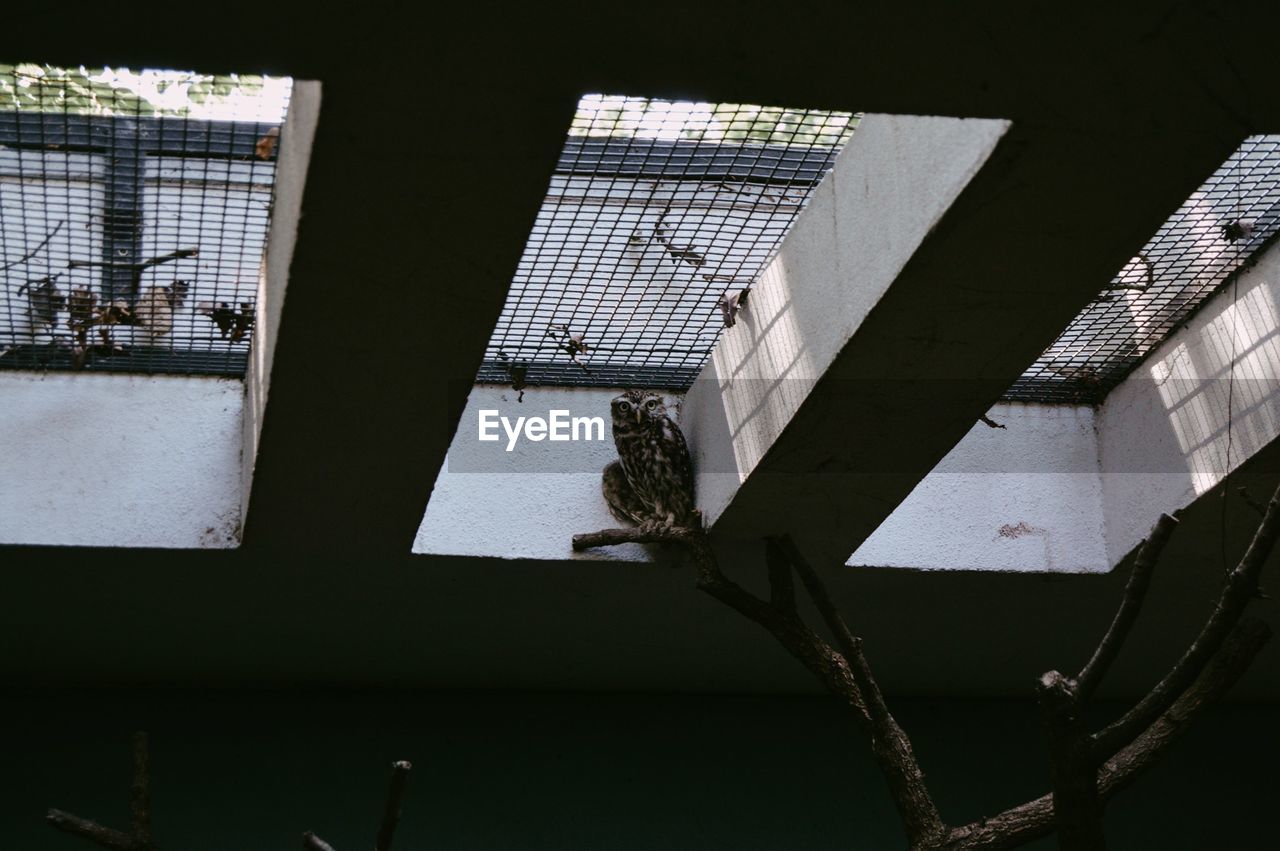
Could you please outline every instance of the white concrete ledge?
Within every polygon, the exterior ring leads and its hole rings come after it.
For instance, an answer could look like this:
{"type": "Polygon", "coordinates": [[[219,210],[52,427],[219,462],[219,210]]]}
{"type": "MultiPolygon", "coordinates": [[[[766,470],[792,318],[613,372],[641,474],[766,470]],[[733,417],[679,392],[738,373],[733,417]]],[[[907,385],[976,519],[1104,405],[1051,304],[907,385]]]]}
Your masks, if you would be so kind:
{"type": "Polygon", "coordinates": [[[1005,428],[993,428],[979,422],[852,555],[849,565],[930,569],[1088,573],[1111,569],[1105,544],[1102,489],[1099,473],[1095,413],[1092,407],[1006,403],[993,408],[989,416],[1005,428]]]}
{"type": "MultiPolygon", "coordinates": [[[[1107,572],[1116,566],[1142,541],[1160,514],[1187,507],[1222,483],[1226,475],[1280,437],[1280,245],[1272,245],[1240,279],[1211,298],[1189,321],[1166,340],[1097,407],[1000,404],[990,414],[1005,430],[978,424],[854,553],[850,565],[936,569],[1044,572],[1107,572]],[[1233,352],[1237,358],[1233,381],[1229,381],[1233,352]]],[[[1249,510],[1237,501],[1233,510],[1249,510]]]]}
{"type": "Polygon", "coordinates": [[[108,547],[233,548],[239,545],[241,521],[241,419],[244,394],[241,380],[202,377],[75,373],[36,373],[0,371],[0,543],[108,547]]]}
{"type": "MultiPolygon", "coordinates": [[[[472,390],[412,547],[414,553],[557,560],[649,561],[652,557],[652,548],[632,544],[576,554],[571,549],[572,534],[620,525],[609,513],[601,492],[602,469],[618,456],[611,435],[609,402],[620,390],[603,388],[537,387],[525,389],[523,403],[515,391],[496,385],[479,385],[472,390]],[[489,422],[505,418],[513,430],[522,418],[550,419],[553,411],[565,411],[568,418],[602,418],[603,440],[594,429],[588,439],[570,439],[553,441],[547,438],[531,440],[522,435],[513,441],[501,425],[489,431],[500,439],[479,441],[480,412],[493,411],[489,422]]],[[[681,397],[667,393],[668,412],[678,419],[681,397]]],[[[586,429],[579,429],[578,438],[586,437],[586,429]]]]}

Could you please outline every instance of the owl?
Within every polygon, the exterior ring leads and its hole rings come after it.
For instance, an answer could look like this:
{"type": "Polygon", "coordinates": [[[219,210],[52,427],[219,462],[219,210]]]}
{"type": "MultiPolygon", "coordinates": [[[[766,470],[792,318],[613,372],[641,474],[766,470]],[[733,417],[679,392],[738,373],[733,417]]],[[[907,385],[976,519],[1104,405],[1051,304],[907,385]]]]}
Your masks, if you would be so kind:
{"type": "Polygon", "coordinates": [[[612,431],[619,458],[605,467],[603,474],[603,494],[611,511],[618,519],[635,523],[643,529],[665,527],[692,527],[696,524],[693,469],[688,449],[682,431],[667,415],[663,396],[640,390],[628,390],[611,401],[612,431]]]}

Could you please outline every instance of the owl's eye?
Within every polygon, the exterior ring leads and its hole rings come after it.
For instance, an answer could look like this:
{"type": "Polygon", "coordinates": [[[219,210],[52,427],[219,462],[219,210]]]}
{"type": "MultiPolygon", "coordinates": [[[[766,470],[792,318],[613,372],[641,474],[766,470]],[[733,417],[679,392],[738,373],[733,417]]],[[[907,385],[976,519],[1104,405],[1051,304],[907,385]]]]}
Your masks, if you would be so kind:
{"type": "Polygon", "coordinates": [[[646,407],[650,410],[656,409],[657,405],[657,400],[650,400],[646,403],[646,407]]]}
{"type": "Polygon", "coordinates": [[[619,410],[623,412],[629,411],[631,407],[630,403],[626,401],[621,401],[619,404],[619,410]]]}

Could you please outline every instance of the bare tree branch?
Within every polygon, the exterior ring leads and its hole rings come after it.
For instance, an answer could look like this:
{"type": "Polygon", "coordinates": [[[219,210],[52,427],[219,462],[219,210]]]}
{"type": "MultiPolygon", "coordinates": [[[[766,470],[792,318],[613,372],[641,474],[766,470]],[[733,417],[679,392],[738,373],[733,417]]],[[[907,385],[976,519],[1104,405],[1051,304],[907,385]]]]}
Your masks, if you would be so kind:
{"type": "Polygon", "coordinates": [[[666,543],[689,544],[696,531],[681,527],[658,529],[643,533],[636,527],[603,529],[597,532],[573,535],[571,548],[575,551],[607,546],[614,546],[627,543],[666,543]]]}
{"type": "Polygon", "coordinates": [[[1049,743],[1051,765],[1053,813],[1059,839],[1059,847],[1065,851],[1103,851],[1106,846],[1103,830],[1102,805],[1098,790],[1096,765],[1090,759],[1087,734],[1080,714],[1084,701],[1080,699],[1074,681],[1059,672],[1051,671],[1042,676],[1038,684],[1037,693],[1049,743]]]}
{"type": "Polygon", "coordinates": [[[140,846],[146,848],[152,845],[150,818],[149,767],[149,755],[147,733],[138,730],[133,736],[133,776],[131,786],[131,820],[133,836],[140,846]]]}
{"type": "Polygon", "coordinates": [[[671,543],[686,546],[693,556],[698,576],[697,589],[719,600],[765,628],[794,656],[812,672],[827,689],[850,705],[861,722],[866,720],[866,710],[845,660],[811,630],[792,612],[776,607],[745,590],[723,574],[705,532],[700,529],[675,527],[644,531],[634,527],[608,529],[573,536],[572,544],[574,551],[629,543],[671,543]]]}
{"type": "Polygon", "coordinates": [[[795,613],[782,610],[754,596],[723,574],[705,536],[700,532],[693,538],[674,539],[680,544],[690,539],[698,571],[697,588],[767,629],[784,648],[814,674],[825,687],[852,708],[860,724],[867,723],[866,707],[853,679],[846,660],[803,623],[795,613]]]}
{"type": "MultiPolygon", "coordinates": [[[[1249,618],[1235,628],[1200,675],[1154,723],[1103,765],[1098,774],[1098,792],[1104,802],[1134,781],[1140,774],[1157,761],[1206,709],[1215,703],[1233,687],[1271,637],[1271,630],[1264,622],[1249,618]]],[[[1055,831],[1052,795],[1046,795],[985,819],[953,829],[940,847],[949,851],[996,851],[1015,848],[1055,831]]]]}
{"type": "Polygon", "coordinates": [[[46,821],[56,829],[86,838],[111,851],[141,851],[140,847],[135,841],[133,835],[100,825],[93,821],[56,809],[49,809],[46,815],[46,821]]]}
{"type": "Polygon", "coordinates": [[[849,665],[857,689],[865,703],[873,756],[889,784],[895,804],[913,846],[943,834],[945,826],[929,792],[909,739],[890,711],[863,651],[861,638],[853,636],[816,573],[789,538],[784,538],[781,545],[817,607],[849,665]]]}
{"type": "Polygon", "coordinates": [[[1107,798],[1126,787],[1165,753],[1173,742],[1202,711],[1221,697],[1242,677],[1258,654],[1272,637],[1272,631],[1266,623],[1256,618],[1246,618],[1231,631],[1214,657],[1197,678],[1166,711],[1132,742],[1122,749],[1103,766],[1099,777],[1100,792],[1107,798]]]}
{"type": "Polygon", "coordinates": [[[412,767],[408,761],[398,761],[392,764],[393,771],[383,817],[378,833],[375,845],[375,851],[388,851],[391,846],[394,833],[401,816],[402,806],[409,773],[412,767]]]}
{"type": "Polygon", "coordinates": [[[1200,633],[1182,657],[1156,686],[1135,706],[1119,719],[1093,736],[1093,749],[1095,760],[1100,762],[1124,747],[1173,703],[1177,696],[1191,684],[1218,650],[1239,620],[1246,606],[1259,592],[1259,575],[1280,534],[1280,488],[1276,489],[1269,501],[1266,512],[1245,554],[1237,565],[1227,576],[1215,607],[1200,633]]]}
{"type": "Polygon", "coordinates": [[[823,586],[788,539],[771,540],[765,550],[774,597],[770,603],[753,596],[723,574],[705,533],[699,529],[676,529],[642,532],[635,528],[610,530],[574,537],[574,550],[615,543],[665,541],[683,544],[691,548],[698,568],[698,588],[766,628],[793,655],[823,682],[826,688],[853,708],[860,727],[867,733],[875,759],[885,776],[908,835],[914,845],[942,836],[946,830],[928,792],[907,737],[888,710],[861,649],[836,612],[823,586]],[[795,611],[790,575],[783,569],[787,563],[797,572],[826,619],[835,636],[845,653],[838,653],[801,621],[795,611]]]}
{"type": "Polygon", "coordinates": [[[877,762],[885,776],[914,850],[921,851],[969,851],[1014,848],[1059,830],[1065,849],[1103,849],[1101,810],[1108,799],[1161,757],[1190,723],[1234,685],[1271,635],[1266,625],[1253,619],[1238,623],[1244,607],[1258,592],[1257,578],[1280,533],[1280,491],[1278,487],[1248,551],[1230,575],[1214,610],[1197,639],[1176,666],[1131,712],[1096,736],[1086,736],[1079,713],[1117,655],[1140,610],[1156,561],[1177,522],[1163,515],[1139,552],[1117,613],[1077,682],[1055,671],[1041,679],[1040,694],[1054,756],[1054,792],[969,825],[950,828],[943,823],[932,802],[907,737],[894,721],[862,650],[861,640],[852,634],[812,568],[788,538],[769,540],[766,552],[772,595],[766,603],[724,576],[704,529],[611,529],[573,537],[574,550],[632,542],[669,542],[689,547],[698,569],[697,587],[764,627],[793,655],[854,710],[861,729],[868,733],[877,762]],[[802,622],[794,608],[794,591],[783,558],[800,577],[842,652],[836,652],[802,622]],[[1118,743],[1099,766],[1099,740],[1118,743]]]}
{"type": "Polygon", "coordinates": [[[1175,518],[1167,514],[1162,514],[1137,554],[1119,607],[1112,623],[1090,659],[1076,678],[1075,699],[1081,703],[1089,700],[1114,661],[1137,618],[1149,587],[1150,579],[1162,551],[1178,522],[1175,518]]]}

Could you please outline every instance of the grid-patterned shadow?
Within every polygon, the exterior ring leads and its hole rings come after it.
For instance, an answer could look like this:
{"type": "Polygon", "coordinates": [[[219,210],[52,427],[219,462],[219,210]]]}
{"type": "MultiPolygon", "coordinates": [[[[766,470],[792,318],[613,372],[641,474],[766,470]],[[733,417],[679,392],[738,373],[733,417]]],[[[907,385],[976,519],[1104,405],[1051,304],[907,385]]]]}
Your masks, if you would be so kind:
{"type": "Polygon", "coordinates": [[[242,376],[246,367],[272,202],[278,140],[291,86],[289,79],[101,69],[60,69],[34,65],[0,66],[0,368],[72,369],[242,376]]]}
{"type": "Polygon", "coordinates": [[[1161,227],[1158,231],[1007,392],[1005,399],[1020,401],[1076,403],[1097,403],[1155,347],[1280,232],[1280,136],[1251,136],[1161,227]]]}
{"type": "Polygon", "coordinates": [[[857,124],[857,116],[845,113],[587,95],[582,99],[477,378],[480,382],[685,388],[693,381],[727,322],[733,321],[731,306],[719,304],[748,288],[764,267],[857,124]]]}

